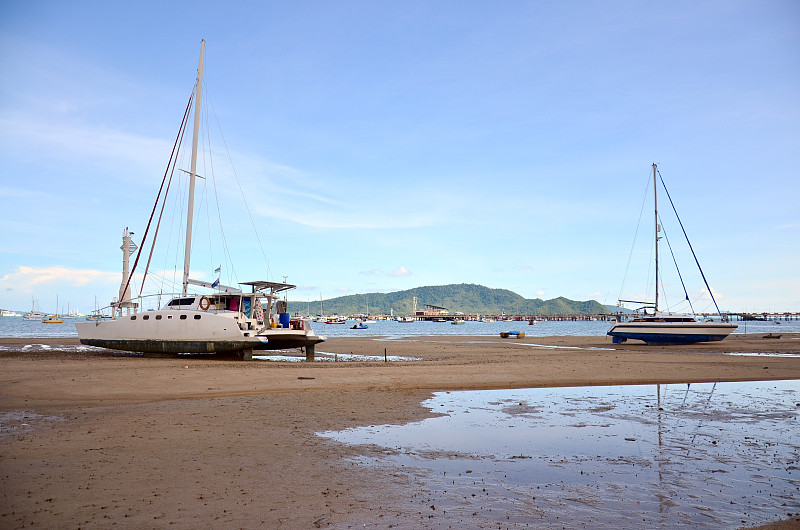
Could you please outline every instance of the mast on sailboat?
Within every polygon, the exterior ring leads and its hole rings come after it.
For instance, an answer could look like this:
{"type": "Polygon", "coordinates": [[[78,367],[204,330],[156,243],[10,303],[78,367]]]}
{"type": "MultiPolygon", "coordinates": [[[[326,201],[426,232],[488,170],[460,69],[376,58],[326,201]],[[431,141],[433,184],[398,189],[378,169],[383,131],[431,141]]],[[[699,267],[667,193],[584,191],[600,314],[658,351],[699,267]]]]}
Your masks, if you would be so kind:
{"type": "Polygon", "coordinates": [[[198,136],[201,107],[201,98],[203,74],[205,41],[202,39],[197,79],[195,99],[195,107],[194,124],[189,184],[186,237],[182,295],[186,297],[188,290],[191,247],[191,241],[193,218],[194,195],[195,185],[197,154],[198,136]]]}
{"type": "Polygon", "coordinates": [[[658,297],[659,293],[658,289],[659,273],[659,259],[658,246],[660,226],[658,220],[657,184],[656,179],[657,165],[653,162],[653,178],[654,200],[655,231],[655,293],[654,314],[658,312],[658,297]]]}

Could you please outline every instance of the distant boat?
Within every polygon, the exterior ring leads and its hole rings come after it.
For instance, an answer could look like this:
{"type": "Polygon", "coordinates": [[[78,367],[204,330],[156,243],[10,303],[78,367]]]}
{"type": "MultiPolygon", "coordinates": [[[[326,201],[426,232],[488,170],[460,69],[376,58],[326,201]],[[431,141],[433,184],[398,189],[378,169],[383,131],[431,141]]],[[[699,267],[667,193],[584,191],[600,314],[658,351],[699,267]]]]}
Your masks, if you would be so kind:
{"type": "MultiPolygon", "coordinates": [[[[701,342],[719,341],[725,338],[738,327],[737,324],[723,321],[717,322],[702,322],[693,315],[659,312],[658,307],[659,257],[658,249],[659,233],[661,229],[659,222],[657,194],[657,165],[653,164],[653,175],[655,214],[655,300],[653,304],[620,299],[620,303],[627,302],[644,304],[644,315],[627,322],[617,322],[606,334],[612,337],[612,343],[623,343],[630,339],[642,340],[647,344],[687,344],[701,342]],[[653,314],[647,314],[647,309],[653,309],[653,314]]],[[[716,306],[711,288],[706,282],[706,286],[716,306]]]]}
{"type": "Polygon", "coordinates": [[[526,337],[524,332],[516,331],[506,331],[504,332],[500,332],[500,337],[503,338],[508,338],[513,335],[516,338],[522,338],[526,337]]]}
{"type": "Polygon", "coordinates": [[[330,318],[325,321],[326,324],[338,325],[339,324],[346,324],[347,320],[342,318],[330,318]]]}
{"type": "Polygon", "coordinates": [[[19,317],[23,316],[19,313],[11,310],[0,310],[0,317],[19,317]]]}
{"type": "Polygon", "coordinates": [[[461,325],[465,324],[465,321],[462,319],[455,319],[450,323],[453,325],[461,325]]]}
{"type": "Polygon", "coordinates": [[[405,316],[407,317],[399,317],[395,320],[400,323],[412,323],[415,321],[414,318],[405,316]]]}
{"type": "MultiPolygon", "coordinates": [[[[58,314],[56,312],[56,314],[45,317],[42,321],[42,323],[63,323],[63,319],[59,318],[58,314]]],[[[58,307],[58,296],[56,306],[58,307]]]]}
{"type": "Polygon", "coordinates": [[[39,310],[35,309],[35,300],[32,299],[32,307],[31,311],[27,313],[23,316],[23,320],[28,321],[41,321],[47,317],[47,315],[39,310]]]}
{"type": "Polygon", "coordinates": [[[367,329],[369,326],[362,322],[359,322],[357,323],[350,328],[352,329],[367,329]]]}

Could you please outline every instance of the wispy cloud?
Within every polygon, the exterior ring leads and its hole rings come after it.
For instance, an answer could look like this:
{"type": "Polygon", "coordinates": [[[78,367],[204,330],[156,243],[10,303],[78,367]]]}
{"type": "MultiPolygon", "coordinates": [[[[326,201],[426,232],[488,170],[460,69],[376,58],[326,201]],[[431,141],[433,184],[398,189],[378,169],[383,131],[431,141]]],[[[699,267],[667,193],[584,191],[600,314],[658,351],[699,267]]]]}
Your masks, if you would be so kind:
{"type": "Polygon", "coordinates": [[[164,162],[163,158],[168,151],[169,145],[165,140],[150,138],[101,127],[86,126],[67,123],[57,123],[35,120],[28,116],[15,116],[5,115],[0,117],[0,134],[0,138],[6,146],[6,150],[13,145],[19,154],[30,151],[47,152],[51,158],[57,157],[63,160],[91,159],[98,165],[108,164],[119,172],[124,163],[137,162],[141,163],[164,162]]]}
{"type": "Polygon", "coordinates": [[[9,273],[0,278],[0,289],[27,292],[32,292],[34,288],[47,284],[60,285],[65,284],[73,286],[83,286],[94,282],[109,283],[119,282],[120,274],[88,269],[70,269],[62,266],[44,267],[37,267],[19,266],[15,272],[9,273]]]}

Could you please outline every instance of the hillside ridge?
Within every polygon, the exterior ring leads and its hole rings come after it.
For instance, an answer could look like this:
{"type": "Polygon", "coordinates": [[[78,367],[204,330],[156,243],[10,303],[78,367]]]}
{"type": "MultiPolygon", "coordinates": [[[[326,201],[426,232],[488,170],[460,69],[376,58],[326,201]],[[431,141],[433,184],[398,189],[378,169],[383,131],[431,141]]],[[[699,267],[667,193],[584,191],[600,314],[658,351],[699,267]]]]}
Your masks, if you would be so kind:
{"type": "Polygon", "coordinates": [[[366,293],[347,295],[320,301],[288,301],[288,312],[295,313],[317,315],[322,314],[335,314],[344,315],[367,314],[377,315],[382,314],[409,315],[413,314],[413,298],[417,297],[417,309],[422,310],[426,304],[445,308],[451,313],[494,315],[506,314],[545,315],[589,314],[610,314],[609,309],[595,300],[577,301],[561,297],[548,300],[537,299],[527,299],[508,289],[490,288],[482,285],[462,283],[434,286],[425,286],[387,293],[366,293]]]}

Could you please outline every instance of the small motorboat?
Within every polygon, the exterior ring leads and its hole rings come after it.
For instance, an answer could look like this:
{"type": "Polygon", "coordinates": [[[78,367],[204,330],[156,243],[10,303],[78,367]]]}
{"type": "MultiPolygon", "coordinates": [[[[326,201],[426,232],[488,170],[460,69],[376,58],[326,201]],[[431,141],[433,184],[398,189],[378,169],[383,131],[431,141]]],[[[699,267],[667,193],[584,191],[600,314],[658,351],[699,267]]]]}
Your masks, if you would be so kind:
{"type": "Polygon", "coordinates": [[[508,338],[512,336],[519,339],[526,337],[524,332],[516,331],[507,331],[505,332],[500,332],[500,337],[503,338],[508,338]]]}
{"type": "Polygon", "coordinates": [[[368,325],[362,322],[358,322],[358,323],[352,326],[351,329],[367,329],[368,327],[368,325]]]}

